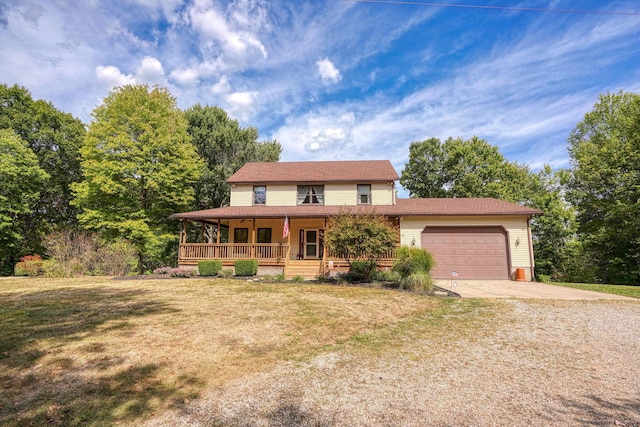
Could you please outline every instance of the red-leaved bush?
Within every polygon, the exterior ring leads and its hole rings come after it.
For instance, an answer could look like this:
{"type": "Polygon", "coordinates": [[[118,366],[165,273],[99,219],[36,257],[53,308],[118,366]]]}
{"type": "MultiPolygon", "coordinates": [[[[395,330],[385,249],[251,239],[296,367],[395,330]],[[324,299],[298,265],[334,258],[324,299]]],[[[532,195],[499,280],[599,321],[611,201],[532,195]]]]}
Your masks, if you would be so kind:
{"type": "Polygon", "coordinates": [[[27,255],[20,258],[20,262],[16,263],[14,273],[17,276],[37,276],[43,273],[43,262],[42,258],[38,255],[27,255]]]}

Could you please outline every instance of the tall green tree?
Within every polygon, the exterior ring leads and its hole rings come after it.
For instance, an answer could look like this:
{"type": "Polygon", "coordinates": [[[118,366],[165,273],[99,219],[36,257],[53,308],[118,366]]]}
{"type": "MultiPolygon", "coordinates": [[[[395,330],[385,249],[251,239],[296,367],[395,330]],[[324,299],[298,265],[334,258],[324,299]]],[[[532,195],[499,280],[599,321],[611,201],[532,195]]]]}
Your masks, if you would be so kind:
{"type": "Polygon", "coordinates": [[[515,203],[521,203],[545,212],[532,220],[532,233],[536,263],[536,271],[557,279],[565,277],[567,273],[566,262],[568,255],[567,246],[575,236],[575,213],[565,198],[567,178],[567,171],[553,171],[547,166],[537,174],[532,172],[528,167],[508,160],[499,152],[498,148],[479,138],[474,137],[468,140],[450,138],[443,142],[435,137],[422,142],[415,142],[410,145],[409,161],[402,172],[400,183],[415,197],[491,197],[515,203]]]}
{"type": "Polygon", "coordinates": [[[34,100],[27,89],[18,85],[10,86],[0,83],[0,129],[10,129],[23,139],[36,155],[40,166],[50,177],[47,185],[41,189],[39,198],[32,207],[31,212],[22,216],[20,221],[15,224],[16,232],[23,236],[20,252],[16,256],[32,253],[42,253],[43,249],[41,243],[45,235],[55,227],[73,227],[77,225],[76,217],[77,211],[69,203],[72,198],[70,184],[80,180],[79,150],[85,133],[83,122],[69,114],[59,111],[49,102],[42,100],[34,100]]]}
{"type": "Polygon", "coordinates": [[[421,142],[415,142],[410,145],[409,160],[402,172],[400,182],[403,187],[409,191],[412,197],[493,197],[512,202],[521,202],[528,201],[533,182],[532,174],[528,167],[506,160],[496,147],[477,137],[473,137],[469,140],[448,138],[444,143],[435,137],[421,142]]]}
{"type": "Polygon", "coordinates": [[[23,221],[25,216],[31,213],[40,197],[40,192],[50,176],[38,165],[38,158],[23,140],[11,130],[3,129],[0,133],[0,248],[0,267],[3,274],[10,274],[20,250],[25,237],[21,232],[23,228],[18,225],[23,221]]]}
{"type": "Polygon", "coordinates": [[[575,210],[566,198],[567,186],[571,176],[570,171],[562,169],[553,171],[550,166],[545,165],[543,169],[536,174],[538,188],[535,189],[531,202],[532,206],[543,211],[545,214],[534,217],[532,224],[533,245],[536,259],[536,274],[549,276],[552,280],[561,281],[579,281],[581,275],[576,275],[573,267],[579,254],[576,250],[576,241],[577,223],[575,210]]]}
{"type": "Polygon", "coordinates": [[[602,94],[593,108],[575,128],[568,138],[569,150],[571,158],[573,177],[570,196],[578,212],[580,238],[597,270],[598,277],[604,282],[615,283],[640,284],[640,94],[624,92],[602,94]]]}
{"type": "Polygon", "coordinates": [[[193,208],[198,209],[214,208],[228,205],[230,197],[230,187],[226,184],[226,180],[246,163],[259,161],[266,162],[278,161],[282,150],[281,145],[276,141],[258,141],[259,134],[256,128],[252,127],[242,128],[236,119],[231,119],[223,109],[213,106],[202,106],[198,104],[185,111],[185,116],[188,122],[188,131],[199,154],[205,161],[205,168],[196,186],[196,193],[193,208]]]}
{"type": "Polygon", "coordinates": [[[161,260],[163,250],[177,240],[174,222],[169,219],[169,215],[190,208],[194,198],[193,185],[200,176],[202,162],[195,149],[187,132],[187,123],[174,98],[167,89],[142,85],[128,85],[114,89],[92,113],[93,118],[81,150],[83,181],[72,186],[76,198],[72,203],[83,210],[77,218],[85,228],[95,230],[110,239],[124,238],[132,242],[137,247],[140,273],[161,260]]]}

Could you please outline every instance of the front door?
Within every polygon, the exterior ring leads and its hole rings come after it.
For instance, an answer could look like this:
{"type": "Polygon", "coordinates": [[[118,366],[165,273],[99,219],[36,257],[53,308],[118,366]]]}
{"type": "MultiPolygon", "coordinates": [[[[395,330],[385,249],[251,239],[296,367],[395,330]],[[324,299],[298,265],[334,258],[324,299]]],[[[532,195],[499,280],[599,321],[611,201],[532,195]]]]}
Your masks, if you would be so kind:
{"type": "Polygon", "coordinates": [[[318,259],[319,255],[319,234],[318,230],[304,230],[305,237],[304,250],[304,259],[318,259]]]}

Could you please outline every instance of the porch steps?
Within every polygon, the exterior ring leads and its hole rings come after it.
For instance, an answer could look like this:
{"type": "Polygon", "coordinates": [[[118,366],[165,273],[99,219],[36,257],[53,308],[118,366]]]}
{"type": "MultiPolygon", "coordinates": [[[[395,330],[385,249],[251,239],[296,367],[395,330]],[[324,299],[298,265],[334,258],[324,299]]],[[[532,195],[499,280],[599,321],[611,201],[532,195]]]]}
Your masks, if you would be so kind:
{"type": "Polygon", "coordinates": [[[285,276],[288,280],[296,276],[300,276],[308,280],[317,278],[321,271],[321,260],[290,260],[284,271],[285,276]]]}

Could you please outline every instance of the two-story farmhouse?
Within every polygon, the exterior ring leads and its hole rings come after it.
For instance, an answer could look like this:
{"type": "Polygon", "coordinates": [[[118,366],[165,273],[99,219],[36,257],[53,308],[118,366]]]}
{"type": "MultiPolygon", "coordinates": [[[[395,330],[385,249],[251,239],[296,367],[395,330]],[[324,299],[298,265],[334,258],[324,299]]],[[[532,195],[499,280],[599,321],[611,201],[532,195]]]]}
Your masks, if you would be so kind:
{"type": "MultiPolygon", "coordinates": [[[[322,243],[328,218],[338,214],[346,208],[354,212],[375,210],[399,228],[398,244],[421,247],[433,253],[437,264],[432,274],[434,278],[449,278],[454,270],[460,278],[497,279],[512,279],[517,269],[524,269],[526,280],[532,279],[534,265],[530,226],[530,218],[541,211],[489,198],[445,199],[396,198],[396,181],[400,178],[389,161],[321,161],[317,162],[266,162],[248,163],[226,181],[231,185],[230,206],[172,215],[181,222],[179,257],[180,266],[196,265],[201,259],[219,259],[228,266],[238,259],[258,259],[260,274],[284,273],[288,278],[296,275],[311,278],[345,267],[344,261],[330,253],[322,243]]],[[[381,261],[381,267],[390,267],[395,254],[391,253],[381,261]]]]}

